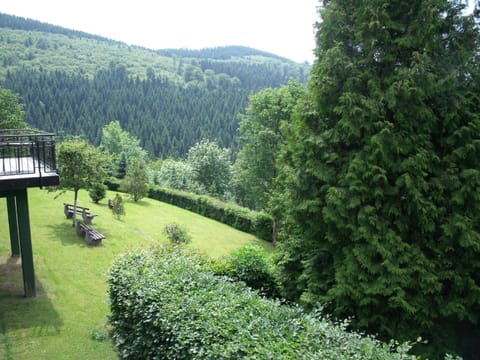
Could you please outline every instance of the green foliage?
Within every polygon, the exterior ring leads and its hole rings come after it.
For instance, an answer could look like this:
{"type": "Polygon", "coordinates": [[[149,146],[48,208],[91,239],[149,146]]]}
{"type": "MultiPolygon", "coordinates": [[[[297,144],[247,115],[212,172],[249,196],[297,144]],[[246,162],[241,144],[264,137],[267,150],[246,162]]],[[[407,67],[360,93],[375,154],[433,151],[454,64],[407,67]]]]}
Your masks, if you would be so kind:
{"type": "Polygon", "coordinates": [[[479,343],[478,323],[480,287],[479,279],[480,203],[480,163],[479,32],[472,18],[463,16],[460,2],[436,1],[381,1],[356,3],[330,0],[321,12],[322,22],[318,25],[316,54],[318,59],[313,68],[309,100],[302,103],[287,134],[287,146],[281,160],[275,213],[282,218],[278,264],[285,294],[311,307],[323,302],[333,314],[342,318],[352,316],[352,326],[378,334],[383,338],[411,339],[419,336],[430,341],[427,347],[419,350],[438,358],[445,351],[463,353],[461,346],[466,332],[479,343]]]}
{"type": "Polygon", "coordinates": [[[230,165],[231,166],[229,150],[220,148],[217,142],[204,139],[199,142],[189,149],[187,156],[187,162],[190,166],[192,170],[193,180],[202,188],[211,195],[224,194],[227,189],[231,175],[230,165]]]}
{"type": "Polygon", "coordinates": [[[19,99],[18,95],[14,94],[9,90],[0,87],[0,129],[17,129],[26,128],[27,126],[24,119],[24,114],[23,105],[19,103],[19,99]]]}
{"type": "Polygon", "coordinates": [[[167,159],[163,161],[159,169],[155,173],[155,184],[164,187],[181,190],[194,192],[195,186],[193,183],[193,176],[192,167],[186,161],[180,160],[167,159]]]}
{"type": "Polygon", "coordinates": [[[127,172],[127,168],[128,166],[126,153],[123,150],[120,154],[117,164],[117,168],[116,170],[115,177],[119,179],[123,179],[125,176],[127,172]]]}
{"type": "Polygon", "coordinates": [[[277,175],[276,162],[280,149],[284,142],[284,137],[281,128],[289,125],[294,106],[305,92],[305,88],[294,81],[278,89],[265,89],[249,97],[249,104],[246,111],[246,115],[242,116],[239,127],[241,147],[237,156],[233,172],[233,190],[239,203],[254,209],[266,209],[273,186],[273,180],[277,175]]]}
{"type": "MultiPolygon", "coordinates": [[[[74,207],[77,207],[78,191],[81,189],[89,189],[95,184],[102,184],[106,176],[106,171],[109,161],[108,157],[98,149],[89,144],[84,140],[78,138],[74,138],[60,143],[57,147],[57,170],[60,176],[60,188],[71,189],[74,191],[74,207]]],[[[76,222],[76,214],[74,211],[73,221],[76,222]]]]}
{"type": "Polygon", "coordinates": [[[258,290],[261,294],[272,298],[278,296],[278,290],[273,271],[273,264],[264,249],[258,246],[250,245],[246,245],[232,251],[230,255],[226,257],[213,262],[212,269],[215,274],[228,276],[234,280],[246,282],[244,283],[253,289],[258,290]]]}
{"type": "Polygon", "coordinates": [[[93,202],[97,203],[101,200],[105,198],[106,194],[106,186],[102,183],[93,183],[95,184],[91,185],[89,191],[88,190],[89,195],[93,202]]]}
{"type": "Polygon", "coordinates": [[[121,216],[125,216],[126,214],[123,202],[123,199],[121,195],[117,193],[112,201],[112,205],[111,209],[113,214],[117,220],[121,220],[121,216]]]}
{"type": "Polygon", "coordinates": [[[262,298],[243,285],[215,276],[205,269],[205,260],[182,253],[177,246],[148,252],[136,253],[121,257],[114,263],[108,279],[111,313],[112,336],[121,358],[128,359],[312,359],[414,359],[407,353],[409,346],[405,344],[392,348],[371,338],[345,331],[346,324],[334,324],[318,314],[308,315],[298,308],[282,305],[278,302],[262,298]]]}
{"type": "Polygon", "coordinates": [[[89,144],[84,140],[77,138],[61,142],[57,147],[57,167],[60,177],[60,186],[64,188],[70,188],[77,192],[80,189],[87,189],[93,184],[103,182],[106,174],[105,168],[107,164],[107,158],[96,148],[89,144]]]}
{"type": "Polygon", "coordinates": [[[138,158],[146,160],[147,156],[147,152],[140,146],[140,140],[134,137],[129,133],[121,128],[119,121],[112,121],[103,127],[102,132],[102,138],[101,143],[110,154],[114,156],[118,163],[118,168],[117,173],[121,171],[121,175],[125,175],[127,165],[134,159],[138,158]]]}
{"type": "Polygon", "coordinates": [[[146,164],[144,160],[140,158],[134,158],[131,163],[129,167],[126,175],[120,187],[121,190],[127,192],[132,198],[136,202],[148,194],[148,181],[147,168],[146,164]]]}
{"type": "Polygon", "coordinates": [[[175,51],[156,51],[107,40],[100,37],[29,20],[0,14],[0,84],[20,94],[26,105],[26,121],[36,128],[71,135],[84,135],[92,144],[99,145],[102,137],[102,127],[117,119],[122,128],[140,141],[140,145],[153,157],[184,156],[190,147],[205,137],[216,139],[222,147],[233,147],[238,125],[237,115],[245,110],[249,93],[267,87],[274,87],[283,85],[293,78],[305,83],[311,67],[256,50],[237,47],[206,49],[195,54],[188,54],[175,51]]]}
{"type": "Polygon", "coordinates": [[[268,241],[272,241],[272,217],[265,213],[252,211],[230,203],[226,203],[214,198],[202,195],[198,195],[177,190],[157,187],[152,187],[149,191],[148,196],[153,199],[168,203],[194,212],[221,222],[239,230],[255,235],[261,239],[268,241]]]}
{"type": "Polygon", "coordinates": [[[168,238],[171,243],[176,245],[181,244],[186,244],[190,242],[191,242],[191,237],[188,232],[187,228],[176,223],[172,223],[166,225],[163,230],[163,234],[168,238]]]}
{"type": "Polygon", "coordinates": [[[103,342],[109,339],[109,333],[107,329],[103,328],[97,328],[92,331],[91,336],[92,340],[103,342]]]}
{"type": "Polygon", "coordinates": [[[120,187],[120,181],[117,179],[113,177],[108,177],[110,178],[105,179],[104,183],[106,186],[108,190],[114,191],[118,191],[120,187]]]}

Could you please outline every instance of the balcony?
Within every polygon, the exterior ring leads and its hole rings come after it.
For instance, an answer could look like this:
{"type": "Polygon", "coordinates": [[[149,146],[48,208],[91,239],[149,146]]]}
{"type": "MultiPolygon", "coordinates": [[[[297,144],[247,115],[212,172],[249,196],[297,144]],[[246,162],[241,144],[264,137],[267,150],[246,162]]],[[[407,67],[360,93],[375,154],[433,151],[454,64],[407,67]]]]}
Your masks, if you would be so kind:
{"type": "Polygon", "coordinates": [[[6,190],[21,189],[32,187],[54,186],[59,184],[59,177],[56,171],[55,149],[54,134],[28,129],[16,129],[14,130],[0,130],[0,190],[6,190]]]}

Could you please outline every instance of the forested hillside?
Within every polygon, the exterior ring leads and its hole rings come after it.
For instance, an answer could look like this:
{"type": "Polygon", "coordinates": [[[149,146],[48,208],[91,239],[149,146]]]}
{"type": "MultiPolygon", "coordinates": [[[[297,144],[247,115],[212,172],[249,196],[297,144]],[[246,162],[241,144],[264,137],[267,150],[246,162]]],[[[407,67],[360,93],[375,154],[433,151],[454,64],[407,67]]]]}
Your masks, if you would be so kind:
{"type": "Polygon", "coordinates": [[[236,46],[193,51],[180,49],[152,50],[128,45],[85,33],[18,17],[0,14],[0,85],[19,94],[25,104],[27,122],[32,126],[61,134],[81,134],[94,144],[99,144],[102,127],[112,121],[118,120],[123,128],[140,139],[142,146],[154,157],[180,156],[185,154],[190,147],[202,138],[216,139],[222,146],[235,148],[234,139],[238,125],[238,114],[244,112],[248,101],[248,95],[263,88],[281,86],[293,78],[303,83],[308,80],[310,65],[296,63],[272,54],[253,49],[236,46]]]}

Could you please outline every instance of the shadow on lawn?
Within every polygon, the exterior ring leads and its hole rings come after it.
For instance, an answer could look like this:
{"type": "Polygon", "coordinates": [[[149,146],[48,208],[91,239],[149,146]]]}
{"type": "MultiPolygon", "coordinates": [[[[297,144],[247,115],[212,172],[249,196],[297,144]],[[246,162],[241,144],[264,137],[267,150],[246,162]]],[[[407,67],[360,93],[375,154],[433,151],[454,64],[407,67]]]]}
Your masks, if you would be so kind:
{"type": "Polygon", "coordinates": [[[78,236],[75,229],[72,225],[71,219],[62,223],[58,224],[54,224],[46,225],[46,228],[48,228],[51,235],[49,238],[54,241],[59,241],[65,246],[69,246],[88,247],[83,237],[78,236]]]}
{"type": "Polygon", "coordinates": [[[32,298],[24,298],[24,292],[21,262],[19,258],[5,256],[0,258],[0,335],[3,339],[4,346],[8,350],[9,333],[14,334],[38,336],[47,336],[59,334],[64,323],[54,308],[48,295],[45,291],[40,281],[36,277],[36,288],[37,296],[32,298]],[[28,332],[15,332],[20,329],[28,330],[28,332]]]}

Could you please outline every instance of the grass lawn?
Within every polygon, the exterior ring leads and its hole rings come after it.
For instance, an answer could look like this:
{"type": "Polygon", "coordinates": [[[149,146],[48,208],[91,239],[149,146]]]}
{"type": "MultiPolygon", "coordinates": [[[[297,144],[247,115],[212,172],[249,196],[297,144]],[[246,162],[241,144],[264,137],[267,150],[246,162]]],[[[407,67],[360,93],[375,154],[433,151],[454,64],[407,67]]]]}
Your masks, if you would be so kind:
{"type": "MultiPolygon", "coordinates": [[[[29,206],[37,290],[37,298],[23,298],[23,285],[20,261],[10,257],[11,252],[5,199],[0,199],[0,359],[103,359],[118,359],[110,340],[102,341],[92,339],[92,333],[102,333],[105,329],[109,311],[106,279],[112,263],[117,255],[139,248],[144,248],[167,242],[161,231],[166,224],[173,222],[186,226],[193,239],[189,246],[213,256],[221,256],[244,244],[253,243],[270,248],[268,244],[252,236],[217,222],[173,206],[149,199],[144,199],[136,203],[125,201],[126,216],[119,220],[115,219],[106,205],[106,198],[98,204],[92,203],[87,193],[80,191],[79,205],[89,207],[91,212],[99,215],[93,219],[93,227],[106,236],[101,247],[87,247],[83,238],[77,236],[74,229],[63,213],[63,202],[73,203],[73,192],[68,192],[56,198],[58,194],[38,189],[29,189],[29,206]]],[[[110,192],[107,197],[113,198],[114,194],[110,192]]]]}

